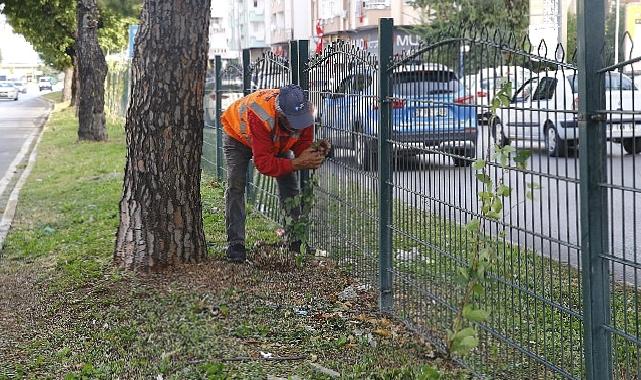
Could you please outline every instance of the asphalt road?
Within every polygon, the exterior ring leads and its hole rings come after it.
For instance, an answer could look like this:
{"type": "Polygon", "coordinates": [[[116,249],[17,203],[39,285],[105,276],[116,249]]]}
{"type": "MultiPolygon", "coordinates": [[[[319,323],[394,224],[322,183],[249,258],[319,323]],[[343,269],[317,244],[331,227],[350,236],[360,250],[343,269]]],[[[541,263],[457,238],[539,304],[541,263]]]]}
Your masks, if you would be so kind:
{"type": "MultiPolygon", "coordinates": [[[[30,137],[38,130],[47,114],[50,106],[48,102],[38,97],[46,92],[39,92],[37,87],[29,87],[27,94],[21,94],[18,101],[0,99],[0,179],[7,179],[10,174],[8,171],[12,163],[30,137]]],[[[12,190],[9,188],[5,188],[1,197],[12,190]]]]}
{"type": "MultiPolygon", "coordinates": [[[[505,201],[503,221],[506,225],[507,239],[523,248],[578,267],[580,263],[580,187],[578,182],[579,166],[578,156],[563,158],[550,158],[538,143],[518,143],[516,147],[532,150],[533,154],[528,161],[528,172],[508,171],[505,175],[506,184],[513,188],[512,197],[505,201]],[[529,199],[525,194],[532,190],[533,199],[529,199]],[[528,187],[528,183],[535,183],[534,188],[528,187]]],[[[408,159],[399,159],[394,162],[394,196],[412,206],[460,223],[466,223],[478,210],[477,193],[482,190],[472,168],[458,168],[453,166],[450,158],[442,154],[428,154],[408,159]]],[[[606,183],[622,188],[609,190],[609,201],[608,236],[610,252],[614,257],[641,264],[641,154],[633,155],[626,154],[620,144],[608,143],[607,169],[609,174],[606,183]]],[[[634,267],[615,262],[610,268],[617,280],[634,283],[634,267]]],[[[477,156],[486,156],[489,138],[486,130],[478,136],[477,156]]],[[[352,151],[339,149],[336,159],[347,165],[353,165],[352,151]]],[[[360,178],[363,184],[371,184],[367,177],[355,175],[350,178],[360,178]]],[[[491,229],[495,235],[497,231],[495,224],[491,229]]],[[[496,169],[490,175],[496,176],[496,169]]]]}

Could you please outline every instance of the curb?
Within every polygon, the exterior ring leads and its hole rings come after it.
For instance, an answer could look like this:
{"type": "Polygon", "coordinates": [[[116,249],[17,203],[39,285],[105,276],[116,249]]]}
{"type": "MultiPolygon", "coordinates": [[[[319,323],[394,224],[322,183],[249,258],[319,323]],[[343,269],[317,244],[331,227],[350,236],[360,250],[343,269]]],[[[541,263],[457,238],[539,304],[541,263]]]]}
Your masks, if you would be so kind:
{"type": "MultiPolygon", "coordinates": [[[[0,257],[2,254],[2,249],[7,235],[9,231],[14,218],[20,192],[32,170],[37,156],[37,149],[42,138],[45,127],[52,113],[55,109],[55,103],[52,101],[45,98],[41,98],[49,103],[49,109],[47,114],[38,130],[31,135],[28,140],[29,144],[32,141],[36,134],[38,135],[37,139],[31,150],[28,160],[27,166],[19,178],[10,195],[2,217],[0,220],[0,257]]],[[[21,150],[22,156],[26,153],[21,150]]],[[[15,162],[17,167],[19,162],[15,162]]],[[[22,158],[18,161],[22,161],[22,158]]],[[[11,178],[9,178],[8,183],[11,178]]]]}

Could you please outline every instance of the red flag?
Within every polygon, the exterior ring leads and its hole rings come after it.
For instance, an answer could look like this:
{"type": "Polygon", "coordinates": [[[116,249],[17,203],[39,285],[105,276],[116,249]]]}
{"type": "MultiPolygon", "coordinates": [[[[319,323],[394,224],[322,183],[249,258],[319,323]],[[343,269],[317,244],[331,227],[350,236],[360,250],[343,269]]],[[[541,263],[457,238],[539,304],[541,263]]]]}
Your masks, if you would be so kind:
{"type": "Polygon", "coordinates": [[[315,52],[318,54],[322,53],[323,47],[323,34],[324,32],[319,19],[318,21],[317,19],[316,27],[315,25],[317,39],[315,52]]]}

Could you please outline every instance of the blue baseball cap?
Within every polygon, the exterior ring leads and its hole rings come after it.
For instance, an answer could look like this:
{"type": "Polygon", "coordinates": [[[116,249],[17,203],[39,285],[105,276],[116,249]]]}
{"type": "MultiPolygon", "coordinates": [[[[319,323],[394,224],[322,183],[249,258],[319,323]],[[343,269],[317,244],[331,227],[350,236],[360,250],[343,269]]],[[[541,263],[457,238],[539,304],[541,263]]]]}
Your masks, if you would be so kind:
{"type": "Polygon", "coordinates": [[[314,123],[313,108],[313,104],[305,99],[304,92],[300,86],[291,84],[281,88],[276,100],[276,108],[278,112],[285,116],[291,128],[298,130],[312,126],[314,123]]]}

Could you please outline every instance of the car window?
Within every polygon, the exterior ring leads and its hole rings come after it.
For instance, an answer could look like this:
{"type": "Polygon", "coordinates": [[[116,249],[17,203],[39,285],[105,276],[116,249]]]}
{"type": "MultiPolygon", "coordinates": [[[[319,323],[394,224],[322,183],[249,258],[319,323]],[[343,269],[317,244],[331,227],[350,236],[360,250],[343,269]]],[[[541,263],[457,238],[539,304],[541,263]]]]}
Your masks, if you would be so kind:
{"type": "Polygon", "coordinates": [[[339,85],[335,90],[334,92],[337,96],[341,94],[347,93],[350,87],[351,87],[352,75],[349,75],[342,80],[339,85]]]}
{"type": "Polygon", "coordinates": [[[367,88],[372,84],[372,77],[368,75],[364,74],[357,74],[352,77],[350,92],[353,93],[358,93],[363,91],[367,88]]]}
{"type": "Polygon", "coordinates": [[[451,71],[439,70],[431,70],[429,71],[421,71],[399,72],[394,74],[392,79],[393,87],[393,94],[396,96],[421,96],[450,93],[458,92],[460,84],[455,74],[451,71]]]}
{"type": "Polygon", "coordinates": [[[606,78],[606,89],[613,90],[619,90],[630,91],[636,89],[631,79],[624,75],[617,73],[610,73],[606,78]]]}
{"type": "Polygon", "coordinates": [[[531,96],[535,88],[538,87],[539,78],[532,78],[523,85],[515,95],[513,101],[527,101],[531,96]]]}
{"type": "MultiPolygon", "coordinates": [[[[606,90],[621,90],[626,91],[637,90],[637,88],[631,79],[627,76],[622,74],[610,72],[608,76],[607,75],[605,81],[606,86],[606,90]]],[[[573,94],[578,92],[578,75],[571,75],[567,77],[571,86],[573,94]]]]}
{"type": "Polygon", "coordinates": [[[0,87],[13,87],[11,84],[5,83],[0,83],[0,87]]]}
{"type": "Polygon", "coordinates": [[[556,88],[557,82],[557,78],[548,77],[540,78],[539,83],[534,94],[532,98],[533,101],[542,100],[550,100],[554,95],[556,88]]]}

